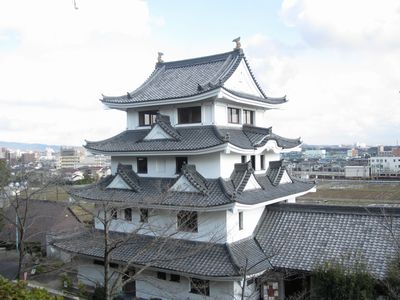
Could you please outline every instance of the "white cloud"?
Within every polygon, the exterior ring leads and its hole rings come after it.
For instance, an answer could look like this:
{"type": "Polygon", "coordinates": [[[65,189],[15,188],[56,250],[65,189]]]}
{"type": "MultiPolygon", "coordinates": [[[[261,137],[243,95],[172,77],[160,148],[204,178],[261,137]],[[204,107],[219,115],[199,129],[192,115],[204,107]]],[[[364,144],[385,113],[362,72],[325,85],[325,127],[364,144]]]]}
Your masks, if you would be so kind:
{"type": "Polygon", "coordinates": [[[399,92],[400,72],[397,67],[400,56],[400,48],[396,40],[400,33],[400,29],[398,4],[392,1],[384,5],[380,2],[356,1],[323,1],[293,0],[283,2],[282,13],[288,23],[301,33],[304,43],[288,46],[262,35],[253,36],[250,40],[247,49],[256,73],[265,84],[268,94],[276,96],[287,94],[290,101],[282,111],[273,111],[270,115],[271,125],[275,125],[276,132],[289,136],[302,136],[306,143],[352,143],[358,141],[365,141],[372,144],[379,143],[395,143],[399,136],[400,119],[399,92]],[[382,33],[374,36],[374,32],[382,33]]]}
{"type": "Polygon", "coordinates": [[[0,32],[14,33],[19,38],[18,43],[11,45],[14,51],[0,51],[0,75],[1,89],[0,98],[1,140],[22,140],[26,142],[42,142],[64,144],[82,144],[84,138],[91,139],[105,138],[124,129],[126,125],[125,115],[121,112],[105,111],[98,99],[104,94],[122,94],[140,84],[153,66],[146,63],[156,58],[156,50],[151,38],[151,27],[153,23],[162,27],[162,20],[152,21],[146,1],[121,1],[77,0],[78,10],[74,9],[73,1],[56,1],[48,0],[30,1],[3,1],[0,5],[0,32]]]}

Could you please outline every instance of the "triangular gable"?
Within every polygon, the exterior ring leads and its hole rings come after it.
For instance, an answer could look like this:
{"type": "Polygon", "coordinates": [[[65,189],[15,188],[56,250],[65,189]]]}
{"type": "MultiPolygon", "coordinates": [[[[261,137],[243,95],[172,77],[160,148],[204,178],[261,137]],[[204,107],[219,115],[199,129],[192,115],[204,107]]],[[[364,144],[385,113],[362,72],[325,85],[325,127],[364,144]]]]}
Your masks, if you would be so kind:
{"type": "Polygon", "coordinates": [[[185,192],[200,193],[201,191],[194,186],[185,176],[181,176],[170,189],[170,191],[179,192],[185,192]]]}
{"type": "Polygon", "coordinates": [[[224,87],[230,90],[236,91],[252,95],[259,97],[264,97],[253,78],[249,69],[244,59],[242,59],[238,66],[228,80],[224,83],[224,87]]]}
{"type": "Polygon", "coordinates": [[[293,182],[288,173],[287,170],[284,170],[283,175],[282,173],[282,177],[279,183],[280,184],[289,183],[293,183],[293,182]]]}
{"type": "Polygon", "coordinates": [[[111,182],[106,188],[107,189],[112,189],[110,188],[117,189],[123,189],[132,190],[132,188],[126,182],[118,173],[111,182]]]}
{"type": "Polygon", "coordinates": [[[248,180],[243,190],[243,191],[259,189],[263,188],[259,185],[259,184],[254,175],[255,174],[251,174],[251,175],[248,180]]]}
{"type": "Polygon", "coordinates": [[[165,131],[159,124],[155,124],[150,131],[144,138],[144,140],[169,139],[173,139],[173,137],[166,132],[165,131]]]}

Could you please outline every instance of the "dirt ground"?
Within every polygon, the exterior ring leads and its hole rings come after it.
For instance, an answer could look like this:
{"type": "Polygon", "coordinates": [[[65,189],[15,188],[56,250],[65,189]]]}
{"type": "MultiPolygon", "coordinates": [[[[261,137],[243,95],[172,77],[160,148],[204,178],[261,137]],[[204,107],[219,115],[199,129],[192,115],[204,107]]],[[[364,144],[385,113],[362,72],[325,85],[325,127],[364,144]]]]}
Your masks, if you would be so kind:
{"type": "Polygon", "coordinates": [[[317,192],[308,194],[298,198],[298,202],[303,203],[316,203],[331,204],[354,205],[382,205],[387,204],[400,206],[400,182],[392,182],[388,181],[386,182],[348,181],[322,181],[317,183],[317,192]]]}

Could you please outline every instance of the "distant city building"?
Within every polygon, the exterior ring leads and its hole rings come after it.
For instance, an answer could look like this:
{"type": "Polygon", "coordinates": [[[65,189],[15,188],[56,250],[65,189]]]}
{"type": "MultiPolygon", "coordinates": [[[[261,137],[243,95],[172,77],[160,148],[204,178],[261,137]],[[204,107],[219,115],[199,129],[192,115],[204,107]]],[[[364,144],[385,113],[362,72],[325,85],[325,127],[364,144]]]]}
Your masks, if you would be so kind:
{"type": "Polygon", "coordinates": [[[372,157],[369,159],[371,170],[371,176],[374,177],[399,177],[400,175],[400,157],[388,156],[380,156],[376,157],[372,157]]]}
{"type": "Polygon", "coordinates": [[[324,149],[320,149],[322,150],[305,150],[304,153],[304,157],[307,158],[325,158],[326,156],[326,150],[324,149]]]}
{"type": "Polygon", "coordinates": [[[369,166],[345,166],[344,168],[345,178],[362,178],[367,179],[365,178],[370,178],[370,170],[369,166]]]}

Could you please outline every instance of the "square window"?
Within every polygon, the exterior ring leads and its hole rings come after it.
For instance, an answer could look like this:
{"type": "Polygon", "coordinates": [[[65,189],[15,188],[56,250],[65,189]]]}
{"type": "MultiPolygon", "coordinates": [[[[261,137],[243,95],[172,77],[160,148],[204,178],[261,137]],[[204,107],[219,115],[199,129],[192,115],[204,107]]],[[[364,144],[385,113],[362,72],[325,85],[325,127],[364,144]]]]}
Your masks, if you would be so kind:
{"type": "Polygon", "coordinates": [[[255,169],[255,155],[252,155],[251,158],[251,164],[254,171],[255,169]]]}
{"type": "Polygon", "coordinates": [[[147,157],[138,157],[137,160],[137,173],[146,174],[147,174],[148,170],[147,165],[147,157]]]}
{"type": "Polygon", "coordinates": [[[240,109],[236,108],[234,108],[228,107],[228,123],[239,124],[240,122],[240,109]]]}
{"type": "Polygon", "coordinates": [[[125,220],[128,221],[132,221],[132,210],[131,208],[127,208],[124,210],[125,220]]]}
{"type": "Polygon", "coordinates": [[[157,272],[157,278],[162,280],[166,280],[167,274],[164,272],[157,272]]]}
{"type": "Polygon", "coordinates": [[[172,274],[170,274],[170,281],[175,282],[180,282],[180,275],[172,274]]]}
{"type": "Polygon", "coordinates": [[[158,113],[158,111],[157,110],[154,110],[150,111],[143,111],[139,112],[139,126],[149,126],[155,123],[156,117],[158,113]]]}
{"type": "Polygon", "coordinates": [[[149,214],[149,210],[145,208],[141,208],[140,211],[140,222],[144,223],[148,223],[149,214]]]}
{"type": "Polygon", "coordinates": [[[197,107],[192,107],[178,108],[178,123],[181,124],[197,123],[201,123],[201,107],[199,106],[195,106],[197,107]]]}
{"type": "Polygon", "coordinates": [[[261,170],[265,170],[265,155],[260,155],[260,164],[261,170]]]}
{"type": "Polygon", "coordinates": [[[183,165],[188,163],[188,158],[186,157],[176,157],[176,174],[179,174],[181,171],[181,169],[183,165]]]}
{"type": "Polygon", "coordinates": [[[177,227],[179,231],[193,232],[197,232],[198,230],[198,217],[197,212],[189,211],[179,211],[177,215],[177,227]]]}
{"type": "Polygon", "coordinates": [[[248,110],[243,110],[243,124],[247,124],[252,125],[254,124],[254,111],[248,110]]]}
{"type": "Polygon", "coordinates": [[[243,230],[243,212],[239,212],[238,216],[239,218],[239,230],[243,230]]]}
{"type": "Polygon", "coordinates": [[[210,283],[208,280],[204,280],[195,278],[191,278],[190,281],[190,292],[194,294],[196,294],[208,296],[210,295],[210,283]]]}

